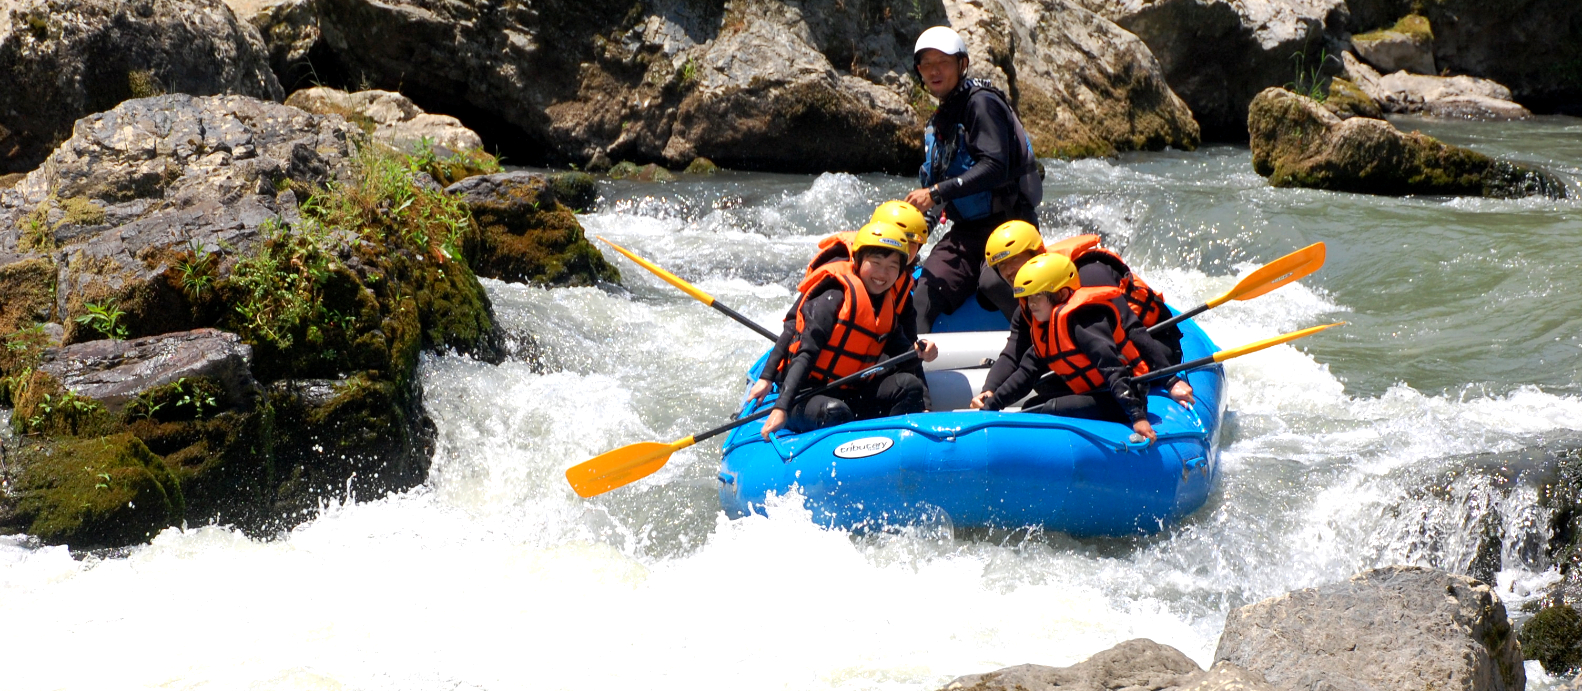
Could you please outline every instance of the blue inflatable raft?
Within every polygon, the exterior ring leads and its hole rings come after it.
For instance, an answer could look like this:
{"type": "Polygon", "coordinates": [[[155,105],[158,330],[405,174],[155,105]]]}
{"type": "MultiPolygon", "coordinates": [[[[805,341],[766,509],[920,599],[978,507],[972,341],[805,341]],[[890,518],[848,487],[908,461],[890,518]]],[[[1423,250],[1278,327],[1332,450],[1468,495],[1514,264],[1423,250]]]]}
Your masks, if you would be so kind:
{"type": "MultiPolygon", "coordinates": [[[[760,436],[761,421],[737,428],[725,439],[719,491],[722,507],[732,517],[761,512],[766,496],[798,490],[820,524],[863,530],[947,518],[952,525],[1009,528],[1035,527],[1080,536],[1113,536],[1154,533],[1175,523],[1204,505],[1218,472],[1218,434],[1224,410],[1224,373],[1218,364],[1186,374],[1198,401],[1191,409],[1183,408],[1156,386],[1149,396],[1149,418],[1160,439],[1154,445],[1130,442],[1130,426],[1029,413],[971,411],[966,406],[987,373],[984,360],[998,355],[1007,334],[1002,330],[931,334],[941,347],[941,357],[926,366],[935,412],[862,421],[795,435],[782,432],[766,443],[760,436]]],[[[1196,323],[1182,322],[1184,359],[1208,356],[1217,349],[1196,323]]],[[[960,326],[1005,323],[1002,317],[958,309],[960,326]]],[[[748,373],[748,386],[757,379],[764,357],[748,373]]],[[[743,407],[744,416],[762,407],[743,407]]]]}

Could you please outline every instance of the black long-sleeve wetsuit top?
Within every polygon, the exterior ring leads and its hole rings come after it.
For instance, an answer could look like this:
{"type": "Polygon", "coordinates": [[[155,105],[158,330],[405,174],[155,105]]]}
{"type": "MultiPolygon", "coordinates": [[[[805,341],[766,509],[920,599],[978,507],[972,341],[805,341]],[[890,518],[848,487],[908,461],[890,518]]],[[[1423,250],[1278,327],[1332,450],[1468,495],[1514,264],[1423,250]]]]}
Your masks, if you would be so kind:
{"type": "Polygon", "coordinates": [[[1042,184],[1036,168],[1017,134],[1017,119],[1004,94],[984,80],[963,79],[953,91],[944,98],[929,122],[934,128],[938,151],[936,161],[925,161],[922,182],[934,184],[934,190],[940,201],[947,202],[981,192],[996,190],[996,210],[1010,205],[1004,198],[1018,193],[1034,208],[1042,199],[1042,184]],[[957,147],[965,146],[973,161],[972,167],[957,176],[947,178],[946,173],[957,147]],[[965,137],[958,137],[958,126],[964,126],[965,137]]]}
{"type": "MultiPolygon", "coordinates": [[[[1017,370],[1025,353],[1031,349],[1032,342],[1029,321],[1019,308],[1013,314],[1006,345],[986,376],[982,391],[995,391],[1017,370]]],[[[1116,299],[1117,308],[1122,317],[1126,331],[1151,369],[1161,369],[1172,365],[1169,348],[1154,339],[1125,301],[1124,296],[1116,299]]],[[[1118,286],[1122,276],[1109,264],[1095,260],[1083,263],[1078,267],[1081,286],[1118,286]]],[[[1168,389],[1180,378],[1172,377],[1161,383],[1168,389]]]]}
{"type": "MultiPolygon", "coordinates": [[[[773,407],[788,413],[797,394],[807,381],[807,375],[830,337],[845,299],[843,287],[833,286],[819,291],[802,302],[800,310],[805,328],[797,335],[798,349],[788,362],[781,384],[780,396],[773,407]]],[[[915,344],[915,333],[909,338],[906,333],[911,330],[907,325],[915,321],[915,313],[909,302],[901,315],[897,316],[883,350],[883,357],[892,357],[903,353],[915,344]]],[[[926,383],[920,361],[915,359],[899,370],[912,373],[926,383]]],[[[869,298],[877,305],[882,305],[885,296],[869,294],[869,298]]],[[[789,322],[795,324],[794,317],[789,322]]]]}
{"type": "MultiPolygon", "coordinates": [[[[1132,422],[1147,420],[1147,384],[1131,384],[1132,370],[1126,364],[1113,335],[1115,328],[1114,313],[1097,305],[1090,305],[1076,309],[1068,319],[1071,336],[1080,351],[1092,361],[1107,383],[1107,390],[1116,400],[1132,422]]],[[[1037,355],[1036,349],[1029,347],[1024,353],[1016,369],[995,391],[988,405],[992,409],[998,409],[1025,396],[1045,373],[1050,371],[1037,355]]],[[[1130,314],[1129,310],[1121,313],[1123,319],[1130,314]]],[[[1093,395],[1104,395],[1098,389],[1093,395]]]]}

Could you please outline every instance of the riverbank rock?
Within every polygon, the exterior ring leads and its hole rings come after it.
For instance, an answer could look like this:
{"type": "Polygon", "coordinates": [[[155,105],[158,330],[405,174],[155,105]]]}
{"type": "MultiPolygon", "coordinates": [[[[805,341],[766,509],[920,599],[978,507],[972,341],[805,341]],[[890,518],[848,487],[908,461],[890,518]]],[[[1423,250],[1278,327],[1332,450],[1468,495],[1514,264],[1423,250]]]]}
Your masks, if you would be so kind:
{"type": "Polygon", "coordinates": [[[1141,40],[1102,17],[1068,0],[1045,0],[1027,6],[1001,0],[984,0],[977,2],[945,2],[950,22],[967,40],[974,74],[986,77],[1011,96],[1039,155],[1063,157],[1106,156],[1125,150],[1195,149],[1202,137],[1191,110],[1167,85],[1162,69],[1141,40]]]}
{"type": "Polygon", "coordinates": [[[483,140],[454,117],[426,113],[405,96],[394,92],[374,90],[351,93],[326,87],[314,87],[294,92],[284,103],[314,113],[339,115],[363,129],[373,140],[409,154],[424,154],[431,150],[436,156],[445,157],[482,148],[483,140]]]}
{"type": "Polygon", "coordinates": [[[1035,689],[1042,691],[1086,691],[1098,689],[1146,689],[1154,691],[1274,691],[1260,677],[1230,664],[1217,664],[1207,673],[1178,649],[1146,639],[1133,639],[1069,667],[1059,668],[1030,664],[1019,665],[991,672],[960,677],[943,687],[942,691],[1025,691],[1035,689]]]}
{"type": "Polygon", "coordinates": [[[724,5],[696,0],[637,6],[604,0],[543,12],[521,8],[497,10],[485,0],[395,0],[230,0],[266,35],[280,75],[290,84],[308,65],[323,83],[397,89],[428,110],[458,116],[517,162],[586,165],[627,160],[681,169],[699,156],[732,169],[802,172],[884,170],[911,175],[920,160],[922,123],[934,104],[911,75],[911,46],[924,27],[980,16],[997,28],[972,46],[976,64],[1009,80],[1014,99],[1025,75],[1028,103],[1019,104],[1045,151],[1095,152],[1196,145],[1197,134],[1188,112],[1157,79],[1145,51],[1117,28],[1061,0],[1050,0],[1026,7],[1007,2],[922,4],[893,0],[859,3],[824,0],[789,5],[769,0],[742,0],[724,5]]]}
{"type": "Polygon", "coordinates": [[[452,185],[445,192],[462,199],[470,208],[483,233],[472,266],[479,275],[515,282],[529,282],[554,286],[591,285],[600,282],[619,282],[619,273],[588,240],[570,208],[560,202],[556,186],[545,174],[512,172],[472,177],[452,185]]]}
{"type": "Polygon", "coordinates": [[[1488,2],[1484,0],[1348,0],[1352,16],[1352,29],[1356,34],[1392,25],[1402,17],[1415,12],[1426,17],[1434,35],[1433,44],[1436,67],[1453,75],[1466,75],[1493,80],[1510,88],[1514,100],[1533,111],[1582,113],[1582,40],[1582,4],[1569,0],[1527,0],[1523,2],[1488,2]]]}
{"type": "Polygon", "coordinates": [[[1343,53],[1342,58],[1346,77],[1388,113],[1415,114],[1440,117],[1503,121],[1531,118],[1533,113],[1513,101],[1510,90],[1493,81],[1467,76],[1444,77],[1413,74],[1403,71],[1381,75],[1349,53],[1343,53]]]}
{"type": "Polygon", "coordinates": [[[1247,136],[1247,107],[1261,90],[1302,80],[1301,72],[1325,69],[1332,73],[1335,65],[1329,64],[1344,46],[1349,17],[1346,0],[1081,0],[1084,5],[1139,37],[1157,58],[1169,87],[1188,105],[1201,127],[1203,139],[1214,141],[1245,141],[1247,136]]]}
{"type": "Polygon", "coordinates": [[[1402,71],[1427,75],[1437,74],[1433,53],[1433,35],[1428,19],[1415,13],[1399,19],[1391,28],[1353,35],[1352,46],[1359,57],[1374,67],[1387,73],[1402,71]]]}
{"type": "Polygon", "coordinates": [[[168,96],[133,100],[77,123],[75,135],[13,189],[0,193],[0,278],[0,304],[27,303],[3,314],[20,328],[1,335],[0,390],[20,440],[7,468],[17,492],[0,497],[0,527],[79,547],[126,545],[183,521],[232,523],[256,534],[288,527],[312,516],[324,499],[407,489],[424,480],[433,449],[433,426],[423,411],[417,359],[425,349],[452,349],[494,361],[503,348],[487,296],[467,263],[482,235],[464,203],[440,189],[413,158],[373,143],[345,119],[240,96],[168,96]]]}
{"type": "Polygon", "coordinates": [[[1361,572],[1345,582],[1300,590],[1235,610],[1229,615],[1215,655],[1216,662],[1228,662],[1258,674],[1279,689],[1344,688],[1358,691],[1433,688],[1518,691],[1526,686],[1521,650],[1499,597],[1485,584],[1470,578],[1418,567],[1393,566],[1361,572]]]}
{"type": "Polygon", "coordinates": [[[239,19],[222,0],[12,0],[0,6],[0,173],[30,171],[72,133],[73,123],[84,116],[109,109],[125,100],[165,93],[208,95],[232,93],[277,100],[285,95],[269,66],[263,40],[253,26],[239,19]]]}
{"type": "Polygon", "coordinates": [[[1561,604],[1544,608],[1538,612],[1521,627],[1518,637],[1526,659],[1538,660],[1546,672],[1553,674],[1573,673],[1582,667],[1582,618],[1571,605],[1561,604]]]}
{"type": "Polygon", "coordinates": [[[1301,187],[1386,195],[1418,194],[1511,197],[1542,195],[1559,198],[1567,196],[1564,182],[1535,167],[1496,160],[1467,149],[1451,146],[1419,133],[1402,133],[1386,121],[1367,118],[1341,119],[1311,99],[1282,89],[1267,89],[1252,103],[1249,120],[1254,169],[1277,187],[1301,187]]]}

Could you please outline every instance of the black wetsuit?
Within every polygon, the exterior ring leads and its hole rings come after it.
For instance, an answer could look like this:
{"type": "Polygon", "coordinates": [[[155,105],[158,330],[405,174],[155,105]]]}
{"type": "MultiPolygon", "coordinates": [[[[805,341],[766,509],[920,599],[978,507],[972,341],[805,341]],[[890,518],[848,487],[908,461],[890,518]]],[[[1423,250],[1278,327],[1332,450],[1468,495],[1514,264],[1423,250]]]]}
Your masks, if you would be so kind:
{"type": "MultiPolygon", "coordinates": [[[[1173,326],[1163,330],[1158,335],[1150,334],[1127,304],[1123,296],[1114,301],[1125,322],[1126,331],[1150,367],[1155,370],[1181,363],[1180,330],[1173,326]]],[[[1018,306],[1009,317],[1011,326],[1006,345],[989,370],[982,391],[994,391],[1015,371],[1024,355],[1031,347],[1030,325],[1018,306]]],[[[1078,266],[1080,284],[1084,286],[1118,286],[1122,276],[1107,262],[1083,259],[1078,266]]],[[[1037,386],[1036,391],[1041,396],[1056,396],[1071,393],[1059,377],[1050,377],[1037,386]]],[[[1165,381],[1166,388],[1175,384],[1177,377],[1165,381]]]]}
{"type": "MultiPolygon", "coordinates": [[[[802,302],[800,307],[804,328],[798,336],[798,350],[788,360],[775,408],[788,413],[787,428],[793,432],[802,432],[856,420],[921,412],[926,408],[926,385],[921,364],[917,359],[890,373],[823,395],[792,405],[796,394],[810,383],[807,376],[832,331],[845,298],[842,287],[831,287],[818,292],[802,302]]],[[[885,344],[883,358],[898,355],[913,347],[914,340],[907,337],[908,329],[901,326],[914,318],[909,304],[896,319],[890,335],[885,344]]],[[[869,295],[876,304],[882,304],[884,295],[869,295]]]]}
{"type": "Polygon", "coordinates": [[[920,183],[932,190],[953,226],[935,245],[923,264],[923,275],[914,293],[919,333],[928,333],[937,315],[955,312],[977,289],[984,266],[984,247],[989,233],[1008,220],[1022,220],[1038,226],[1036,209],[1042,198],[1042,183],[1035,158],[1030,154],[1027,135],[1002,92],[980,80],[965,80],[945,98],[929,122],[934,143],[920,173],[920,183]],[[970,158],[972,164],[962,173],[951,169],[952,163],[970,158]]]}
{"type": "MultiPolygon", "coordinates": [[[[1038,412],[1128,424],[1147,419],[1147,384],[1131,384],[1132,370],[1125,364],[1120,345],[1114,339],[1114,312],[1096,306],[1077,308],[1067,319],[1074,343],[1095,365],[1107,383],[1106,387],[1092,389],[1083,394],[1075,394],[1065,387],[1065,393],[1051,396],[1042,391],[1023,408],[1023,412],[1038,412]]],[[[1015,369],[995,390],[988,407],[996,410],[1025,396],[1049,368],[1042,363],[1035,349],[1028,347],[1015,369]]],[[[1136,321],[1135,315],[1124,309],[1119,312],[1122,319],[1136,321]]],[[[1140,352],[1146,352],[1141,343],[1136,343],[1140,352]]]]}

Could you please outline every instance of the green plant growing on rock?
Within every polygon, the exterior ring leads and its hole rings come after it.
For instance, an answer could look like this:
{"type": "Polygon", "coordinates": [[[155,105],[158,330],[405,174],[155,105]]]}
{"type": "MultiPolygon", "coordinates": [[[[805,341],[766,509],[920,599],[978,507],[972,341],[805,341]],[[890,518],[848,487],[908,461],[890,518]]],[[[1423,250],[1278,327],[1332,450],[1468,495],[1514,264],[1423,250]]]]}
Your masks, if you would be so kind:
{"type": "Polygon", "coordinates": [[[128,332],[125,326],[120,323],[120,319],[126,314],[119,309],[117,300],[111,298],[101,302],[84,302],[84,308],[88,310],[88,314],[77,317],[75,321],[95,330],[104,337],[116,340],[123,340],[127,338],[128,332]]]}
{"type": "Polygon", "coordinates": [[[1293,81],[1286,84],[1285,88],[1293,92],[1309,98],[1321,104],[1328,98],[1328,86],[1323,71],[1334,57],[1329,55],[1326,50],[1321,50],[1315,63],[1310,66],[1307,63],[1308,56],[1306,52],[1292,54],[1295,75],[1293,81]]]}
{"type": "Polygon", "coordinates": [[[183,377],[174,382],[144,391],[129,403],[123,413],[123,418],[129,422],[139,420],[155,420],[164,422],[194,420],[201,420],[213,416],[221,409],[220,398],[225,395],[223,387],[212,379],[205,377],[191,378],[183,377]]]}
{"type": "Polygon", "coordinates": [[[503,170],[499,157],[493,155],[481,149],[474,149],[458,152],[442,157],[435,150],[433,141],[426,137],[419,139],[414,152],[406,155],[406,166],[409,171],[426,173],[432,177],[443,187],[447,187],[460,180],[477,175],[497,173],[503,170]]]}
{"type": "Polygon", "coordinates": [[[201,299],[205,293],[211,291],[214,278],[211,265],[212,255],[199,247],[194,247],[188,255],[178,262],[177,266],[183,291],[188,297],[194,300],[201,299]]]}

